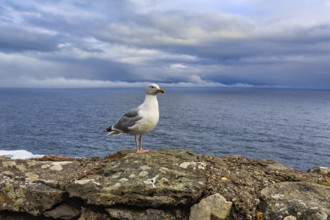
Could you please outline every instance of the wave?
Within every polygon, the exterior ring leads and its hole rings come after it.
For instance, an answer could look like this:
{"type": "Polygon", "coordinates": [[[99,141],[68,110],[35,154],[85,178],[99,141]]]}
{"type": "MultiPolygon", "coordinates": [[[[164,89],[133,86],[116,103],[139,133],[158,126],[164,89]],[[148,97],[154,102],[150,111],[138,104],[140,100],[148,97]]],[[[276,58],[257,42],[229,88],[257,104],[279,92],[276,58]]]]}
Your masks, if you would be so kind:
{"type": "Polygon", "coordinates": [[[0,157],[5,157],[13,159],[23,159],[38,158],[43,156],[45,155],[34,154],[28,151],[24,150],[0,150],[0,157]]]}

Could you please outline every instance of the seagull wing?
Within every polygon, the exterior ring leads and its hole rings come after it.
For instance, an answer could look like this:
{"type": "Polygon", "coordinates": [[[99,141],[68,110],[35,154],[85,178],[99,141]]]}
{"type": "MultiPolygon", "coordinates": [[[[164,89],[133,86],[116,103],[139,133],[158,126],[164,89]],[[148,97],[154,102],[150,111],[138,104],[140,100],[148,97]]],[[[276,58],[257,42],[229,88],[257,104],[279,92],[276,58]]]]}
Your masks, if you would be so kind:
{"type": "Polygon", "coordinates": [[[110,132],[110,134],[128,133],[127,132],[129,131],[129,127],[131,127],[135,125],[137,121],[141,120],[142,118],[138,113],[139,110],[137,109],[132,109],[132,110],[126,113],[113,125],[106,130],[110,132]]]}

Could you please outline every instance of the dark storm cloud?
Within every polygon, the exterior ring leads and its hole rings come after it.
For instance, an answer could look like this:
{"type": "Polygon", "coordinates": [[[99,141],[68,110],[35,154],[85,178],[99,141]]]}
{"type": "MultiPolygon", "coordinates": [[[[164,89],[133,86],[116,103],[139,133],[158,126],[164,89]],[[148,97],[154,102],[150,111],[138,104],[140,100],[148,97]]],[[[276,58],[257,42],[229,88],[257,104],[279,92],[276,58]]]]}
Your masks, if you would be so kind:
{"type": "Polygon", "coordinates": [[[266,3],[256,0],[246,2],[234,1],[220,3],[212,0],[204,1],[199,3],[182,0],[171,2],[160,0],[156,2],[151,0],[135,1],[38,1],[29,2],[16,0],[2,2],[0,8],[0,68],[1,86],[71,86],[76,86],[82,81],[82,85],[99,86],[129,85],[123,82],[139,82],[150,81],[178,83],[182,85],[204,85],[221,86],[225,84],[245,84],[258,85],[330,88],[329,72],[330,66],[328,61],[330,57],[330,20],[327,15],[330,6],[327,1],[319,0],[314,4],[304,0],[298,6],[287,2],[270,1],[266,3]]]}
{"type": "Polygon", "coordinates": [[[1,33],[0,38],[0,47],[2,51],[11,52],[22,52],[31,50],[44,52],[57,50],[57,46],[56,42],[60,42],[59,41],[56,36],[44,33],[36,33],[35,31],[27,30],[21,27],[9,26],[0,24],[1,33]]]}

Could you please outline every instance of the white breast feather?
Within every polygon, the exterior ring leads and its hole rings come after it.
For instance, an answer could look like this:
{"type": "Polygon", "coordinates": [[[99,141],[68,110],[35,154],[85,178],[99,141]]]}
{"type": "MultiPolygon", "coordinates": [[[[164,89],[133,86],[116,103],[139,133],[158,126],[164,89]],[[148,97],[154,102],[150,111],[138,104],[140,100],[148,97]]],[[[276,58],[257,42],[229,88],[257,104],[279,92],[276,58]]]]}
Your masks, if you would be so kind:
{"type": "Polygon", "coordinates": [[[129,134],[141,134],[149,132],[153,130],[156,126],[158,122],[159,118],[159,114],[157,98],[155,97],[151,97],[151,99],[147,99],[139,108],[140,109],[138,114],[142,117],[142,119],[138,121],[135,125],[129,128],[130,130],[129,134]]]}

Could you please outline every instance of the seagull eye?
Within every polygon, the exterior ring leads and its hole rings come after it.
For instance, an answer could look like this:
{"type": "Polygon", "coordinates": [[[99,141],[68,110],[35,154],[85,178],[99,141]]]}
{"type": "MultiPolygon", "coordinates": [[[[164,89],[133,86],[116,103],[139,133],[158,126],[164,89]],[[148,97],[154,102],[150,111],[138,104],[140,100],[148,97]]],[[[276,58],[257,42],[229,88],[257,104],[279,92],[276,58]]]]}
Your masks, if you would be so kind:
{"type": "Polygon", "coordinates": [[[154,89],[156,87],[154,86],[149,86],[154,89]]]}

